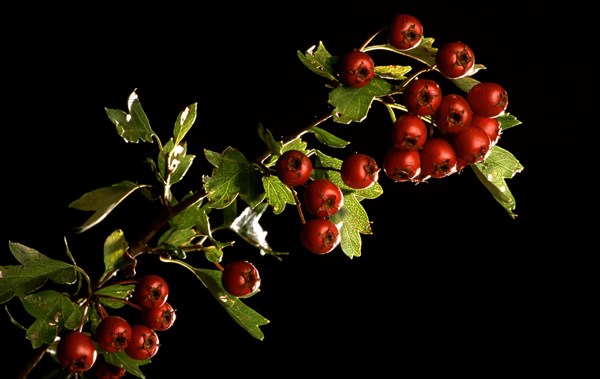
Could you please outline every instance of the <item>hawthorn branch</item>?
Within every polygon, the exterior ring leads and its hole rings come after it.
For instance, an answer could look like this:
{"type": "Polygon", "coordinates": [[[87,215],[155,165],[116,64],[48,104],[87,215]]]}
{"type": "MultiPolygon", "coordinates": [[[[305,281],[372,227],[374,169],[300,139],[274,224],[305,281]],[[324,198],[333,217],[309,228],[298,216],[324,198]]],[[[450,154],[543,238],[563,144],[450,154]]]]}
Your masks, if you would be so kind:
{"type": "MultiPolygon", "coordinates": [[[[130,246],[125,256],[127,258],[131,260],[131,266],[134,274],[135,270],[136,257],[146,252],[149,250],[148,245],[154,236],[165,227],[171,219],[183,211],[196,204],[207,196],[207,193],[202,189],[179,203],[173,207],[166,207],[162,213],[157,217],[154,220],[138,240],[130,246]]],[[[105,279],[98,283],[98,287],[100,287],[121,269],[116,268],[104,276],[105,279]]]]}

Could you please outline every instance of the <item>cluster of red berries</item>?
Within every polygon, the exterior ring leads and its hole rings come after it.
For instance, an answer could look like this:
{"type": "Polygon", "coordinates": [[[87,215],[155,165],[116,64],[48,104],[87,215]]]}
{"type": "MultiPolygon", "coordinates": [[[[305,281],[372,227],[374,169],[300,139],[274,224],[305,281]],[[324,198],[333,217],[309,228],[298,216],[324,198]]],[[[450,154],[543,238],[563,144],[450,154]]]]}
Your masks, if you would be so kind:
{"type": "Polygon", "coordinates": [[[132,294],[133,303],[141,310],[139,322],[131,324],[123,317],[116,315],[108,315],[103,312],[99,312],[104,315],[91,334],[78,330],[70,330],[63,334],[57,345],[57,358],[61,365],[71,373],[77,374],[89,371],[98,379],[117,378],[123,377],[126,372],[124,368],[115,366],[102,359],[97,361],[98,353],[98,347],[107,353],[125,352],[128,357],[137,360],[144,360],[152,358],[157,352],[160,346],[157,332],[167,330],[174,324],[176,317],[175,311],[168,301],[169,289],[167,282],[160,276],[153,274],[148,274],[139,279],[132,294]]]}
{"type": "Polygon", "coordinates": [[[392,146],[387,152],[384,158],[383,168],[387,176],[398,182],[410,181],[419,182],[432,178],[441,178],[460,171],[468,165],[483,162],[500,137],[501,127],[497,117],[504,113],[508,103],[507,93],[500,85],[490,82],[481,82],[472,87],[465,97],[455,93],[443,95],[440,86],[432,79],[415,79],[407,85],[403,93],[403,103],[408,111],[395,120],[391,133],[392,146]],[[430,116],[431,128],[427,126],[422,116],[430,116]]]}
{"type": "MultiPolygon", "coordinates": [[[[339,186],[326,178],[311,178],[313,171],[313,165],[311,160],[304,152],[297,150],[286,150],[278,159],[275,165],[275,172],[282,183],[293,189],[298,186],[303,188],[303,207],[312,217],[308,219],[304,219],[300,235],[301,244],[310,251],[317,254],[325,254],[330,252],[341,242],[340,228],[329,218],[338,212],[344,205],[344,196],[339,186]]],[[[343,160],[340,170],[342,180],[345,184],[354,189],[362,189],[367,188],[377,182],[380,169],[374,159],[366,154],[358,153],[352,153],[343,160]]]]}
{"type": "MultiPolygon", "coordinates": [[[[465,96],[455,93],[443,94],[440,85],[432,79],[421,79],[417,77],[404,84],[402,95],[402,103],[408,111],[396,119],[391,132],[392,147],[386,152],[383,161],[383,169],[387,176],[397,182],[421,182],[431,178],[441,178],[460,171],[466,166],[484,161],[500,137],[501,127],[497,117],[505,113],[508,103],[507,91],[500,85],[493,82],[480,82],[474,85],[465,96]]],[[[475,57],[472,48],[461,41],[452,41],[442,45],[436,52],[434,68],[447,79],[458,79],[472,74],[475,66],[475,57]]],[[[351,87],[360,88],[369,84],[375,75],[374,60],[364,51],[354,50],[341,57],[338,67],[338,77],[343,84],[351,87]]],[[[388,27],[387,39],[391,46],[402,51],[413,49],[419,45],[423,38],[423,26],[419,20],[409,14],[397,14],[388,27]]]]}

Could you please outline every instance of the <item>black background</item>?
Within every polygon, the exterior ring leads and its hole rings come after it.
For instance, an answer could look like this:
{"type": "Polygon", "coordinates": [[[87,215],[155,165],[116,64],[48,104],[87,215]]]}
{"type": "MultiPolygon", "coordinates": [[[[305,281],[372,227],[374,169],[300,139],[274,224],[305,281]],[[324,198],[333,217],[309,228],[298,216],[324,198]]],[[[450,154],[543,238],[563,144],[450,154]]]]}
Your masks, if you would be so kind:
{"type": "MultiPolygon", "coordinates": [[[[395,184],[382,175],[383,196],[363,203],[373,224],[373,235],[363,237],[362,256],[350,259],[339,249],[325,256],[315,256],[302,249],[297,238],[297,215],[291,206],[283,215],[266,214],[263,222],[273,249],[291,252],[281,263],[238,241],[231,254],[253,259],[263,278],[261,293],[245,302],[272,322],[262,328],[266,339],[258,342],[239,327],[187,271],[149,260],[139,263],[138,272],[159,272],[171,281],[170,301],[177,310],[177,324],[161,335],[161,348],[151,364],[142,368],[148,378],[237,374],[346,374],[361,371],[373,377],[392,372],[507,374],[537,372],[542,367],[558,369],[562,359],[552,359],[563,346],[557,311],[564,307],[567,264],[554,251],[562,244],[575,251],[582,240],[564,231],[576,221],[565,176],[572,166],[559,152],[573,120],[556,99],[565,92],[565,82],[550,78],[564,68],[562,59],[547,59],[558,45],[574,48],[572,35],[561,32],[564,16],[548,5],[531,3],[446,2],[438,4],[396,1],[351,4],[222,5],[91,5],[85,10],[47,6],[5,13],[17,26],[3,29],[4,98],[3,105],[5,200],[3,239],[22,243],[53,257],[64,260],[64,236],[79,263],[93,272],[102,270],[102,240],[118,226],[133,234],[148,223],[151,211],[138,196],[131,199],[102,225],[78,236],[69,229],[83,220],[67,205],[86,191],[125,180],[151,180],[143,159],[157,154],[154,144],[125,144],[104,112],[104,107],[125,109],[128,96],[135,88],[154,130],[166,141],[180,110],[197,101],[199,116],[187,139],[189,152],[199,157],[184,184],[197,189],[210,167],[203,158],[203,148],[219,152],[231,145],[250,159],[264,150],[255,128],[259,121],[277,137],[289,135],[328,111],[326,82],[303,67],[296,54],[321,41],[334,56],[359,46],[398,13],[411,13],[422,21],[426,36],[435,38],[434,46],[460,39],[473,47],[478,62],[486,66],[475,78],[501,83],[509,93],[509,111],[523,123],[505,132],[498,144],[515,155],[526,169],[507,182],[517,202],[517,219],[512,219],[470,172],[421,185],[395,184]]],[[[326,124],[334,133],[352,140],[351,148],[380,158],[389,144],[389,116],[375,103],[366,122],[343,126],[326,124]]],[[[2,342],[11,348],[2,358],[12,375],[25,360],[31,345],[1,312],[2,342]]],[[[31,377],[39,379],[52,363],[46,358],[31,377]]],[[[16,264],[7,248],[2,250],[0,264],[16,264]]],[[[20,305],[14,300],[8,308],[17,315],[20,305]]],[[[390,57],[377,53],[375,61],[390,57]]]]}

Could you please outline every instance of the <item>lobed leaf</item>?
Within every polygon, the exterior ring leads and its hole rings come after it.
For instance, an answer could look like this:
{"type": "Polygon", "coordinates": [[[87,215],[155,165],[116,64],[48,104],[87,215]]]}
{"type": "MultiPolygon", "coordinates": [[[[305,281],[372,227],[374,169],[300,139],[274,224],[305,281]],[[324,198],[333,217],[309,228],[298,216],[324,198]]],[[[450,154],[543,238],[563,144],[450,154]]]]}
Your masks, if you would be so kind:
{"type": "Polygon", "coordinates": [[[245,158],[241,152],[231,147],[227,147],[222,154],[205,149],[205,155],[208,161],[215,167],[210,177],[207,176],[203,178],[204,184],[204,188],[207,194],[211,207],[216,208],[224,208],[231,204],[239,195],[249,206],[254,207],[260,203],[264,198],[264,193],[261,179],[262,175],[255,169],[254,165],[245,158]]]}
{"type": "Polygon", "coordinates": [[[333,81],[337,81],[334,67],[335,59],[326,49],[321,41],[317,45],[310,47],[304,54],[298,50],[297,54],[303,64],[314,73],[333,81]]]}
{"type": "Polygon", "coordinates": [[[9,247],[14,257],[23,265],[18,265],[0,266],[0,304],[8,301],[15,296],[22,297],[40,288],[49,280],[59,284],[73,284],[77,278],[75,266],[64,262],[47,257],[36,250],[21,244],[9,241],[9,247]]]}
{"type": "Polygon", "coordinates": [[[144,142],[152,142],[152,138],[155,134],[151,128],[149,121],[142,107],[136,92],[134,90],[130,95],[128,101],[128,107],[129,113],[125,113],[123,110],[105,108],[105,111],[108,117],[115,126],[119,135],[127,142],[138,143],[140,140],[144,142]]]}
{"type": "Polygon", "coordinates": [[[28,330],[28,337],[36,347],[45,344],[51,344],[54,340],[57,334],[58,329],[66,328],[72,330],[77,329],[84,318],[83,310],[79,305],[74,303],[65,295],[59,292],[52,290],[45,290],[22,297],[21,301],[25,310],[36,319],[34,323],[28,330]]]}
{"type": "Polygon", "coordinates": [[[263,176],[262,181],[267,203],[272,206],[273,212],[275,214],[279,214],[283,212],[287,204],[295,205],[295,201],[292,193],[289,187],[284,184],[275,176],[263,176]]]}
{"type": "Polygon", "coordinates": [[[334,107],[334,110],[332,111],[333,119],[337,123],[348,124],[352,122],[362,122],[367,116],[368,112],[375,97],[379,97],[388,95],[394,93],[395,87],[384,79],[378,77],[374,77],[369,84],[361,88],[354,88],[346,86],[340,86],[332,90],[329,95],[328,103],[334,107]]]}
{"type": "Polygon", "coordinates": [[[258,134],[261,139],[267,146],[270,152],[274,152],[279,153],[283,145],[282,142],[275,140],[271,132],[267,129],[260,123],[259,124],[257,130],[258,134]]]}

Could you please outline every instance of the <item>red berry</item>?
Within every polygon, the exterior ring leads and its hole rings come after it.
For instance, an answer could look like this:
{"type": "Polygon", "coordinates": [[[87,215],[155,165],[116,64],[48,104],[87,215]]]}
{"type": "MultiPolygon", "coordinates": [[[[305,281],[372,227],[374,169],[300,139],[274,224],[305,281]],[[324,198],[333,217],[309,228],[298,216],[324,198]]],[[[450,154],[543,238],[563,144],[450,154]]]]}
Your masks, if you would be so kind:
{"type": "Polygon", "coordinates": [[[62,367],[66,368],[71,373],[82,373],[89,370],[94,364],[97,358],[97,351],[94,343],[90,336],[80,331],[68,331],[62,335],[58,343],[56,353],[57,358],[62,367]]]}
{"type": "Polygon", "coordinates": [[[141,324],[134,324],[132,327],[132,338],[130,343],[125,350],[126,355],[135,360],[143,360],[152,358],[157,352],[159,348],[159,339],[157,333],[147,325],[141,324]]]}
{"type": "Polygon", "coordinates": [[[456,172],[457,162],[456,152],[450,142],[444,139],[438,137],[434,137],[427,140],[420,151],[422,176],[426,177],[441,178],[447,176],[456,172]]]}
{"type": "Polygon", "coordinates": [[[508,105],[508,95],[505,89],[499,84],[491,82],[480,82],[472,87],[468,93],[466,98],[474,113],[484,117],[496,117],[502,115],[505,111],[508,105]]]}
{"type": "Polygon", "coordinates": [[[453,79],[460,78],[468,75],[473,71],[475,63],[475,57],[471,48],[466,44],[459,41],[452,41],[444,44],[437,50],[435,58],[435,63],[441,74],[448,78],[453,79]]]}
{"type": "Polygon", "coordinates": [[[421,168],[420,169],[421,163],[420,154],[418,150],[402,150],[392,147],[386,152],[383,165],[384,171],[389,178],[397,182],[404,182],[412,180],[420,174],[421,168]]]}
{"type": "Polygon", "coordinates": [[[433,114],[439,107],[442,97],[442,91],[437,82],[429,79],[416,79],[411,81],[404,90],[402,96],[403,102],[406,107],[408,112],[420,116],[427,116],[433,114]]]}
{"type": "Polygon", "coordinates": [[[161,276],[153,274],[148,274],[143,277],[137,282],[134,290],[133,297],[137,304],[144,308],[150,308],[159,307],[167,301],[169,292],[169,288],[167,283],[161,276]]]}
{"type": "Polygon", "coordinates": [[[423,27],[420,21],[412,15],[406,14],[397,14],[392,20],[388,29],[388,43],[399,50],[409,50],[419,45],[423,37],[423,27]]]}
{"type": "Polygon", "coordinates": [[[119,379],[124,377],[126,373],[126,369],[123,367],[119,367],[108,363],[102,359],[97,361],[94,365],[92,369],[93,377],[97,379],[119,379]]]}
{"type": "Polygon", "coordinates": [[[340,59],[337,70],[340,81],[344,84],[351,87],[360,88],[366,86],[374,78],[375,72],[374,67],[375,67],[373,59],[365,52],[358,50],[353,50],[346,54],[340,59]]]}
{"type": "Polygon", "coordinates": [[[442,131],[453,134],[459,133],[468,127],[471,121],[473,113],[469,104],[463,96],[456,94],[449,94],[442,97],[440,105],[434,116],[435,124],[442,131]]]}
{"type": "Polygon", "coordinates": [[[400,150],[411,151],[420,149],[425,142],[428,136],[428,129],[424,121],[419,117],[413,114],[405,113],[398,117],[393,125],[391,137],[394,147],[400,150]]]}
{"type": "Polygon", "coordinates": [[[222,278],[222,284],[225,290],[232,295],[238,297],[248,297],[256,293],[260,289],[261,280],[258,269],[250,262],[245,260],[237,260],[229,263],[223,267],[222,278]]]}
{"type": "Polygon", "coordinates": [[[310,251],[317,254],[325,254],[330,252],[338,245],[341,240],[338,227],[333,222],[326,218],[315,218],[306,221],[302,226],[300,239],[302,244],[310,251]]]}
{"type": "Polygon", "coordinates": [[[325,178],[320,178],[312,181],[306,188],[304,192],[304,206],[312,215],[319,217],[329,217],[336,214],[343,205],[343,195],[341,189],[336,184],[325,178]]]}
{"type": "Polygon", "coordinates": [[[103,350],[107,352],[118,352],[123,350],[127,347],[131,340],[132,334],[132,329],[129,323],[123,317],[112,315],[103,318],[96,328],[94,339],[103,350]]]}
{"type": "Polygon", "coordinates": [[[491,142],[487,133],[480,128],[475,126],[470,126],[460,133],[454,136],[452,140],[452,146],[453,146],[461,166],[482,162],[489,154],[491,147],[491,142]]]}
{"type": "Polygon", "coordinates": [[[473,113],[471,122],[469,126],[476,126],[484,130],[488,135],[490,139],[492,146],[496,144],[500,137],[502,132],[501,125],[498,119],[494,117],[484,117],[477,114],[473,113]]]}
{"type": "Polygon", "coordinates": [[[174,323],[176,319],[176,313],[172,306],[167,301],[164,304],[158,307],[152,308],[146,308],[142,310],[141,317],[142,323],[146,325],[155,330],[162,331],[169,329],[174,323]]]}
{"type": "Polygon", "coordinates": [[[275,166],[276,174],[282,183],[290,187],[293,187],[305,184],[311,176],[313,168],[312,162],[304,152],[297,150],[287,150],[278,157],[275,166]]]}
{"type": "Polygon", "coordinates": [[[378,181],[380,168],[378,166],[374,158],[368,155],[360,153],[352,153],[343,160],[340,171],[342,181],[348,186],[354,189],[364,189],[369,187],[378,181]]]}

